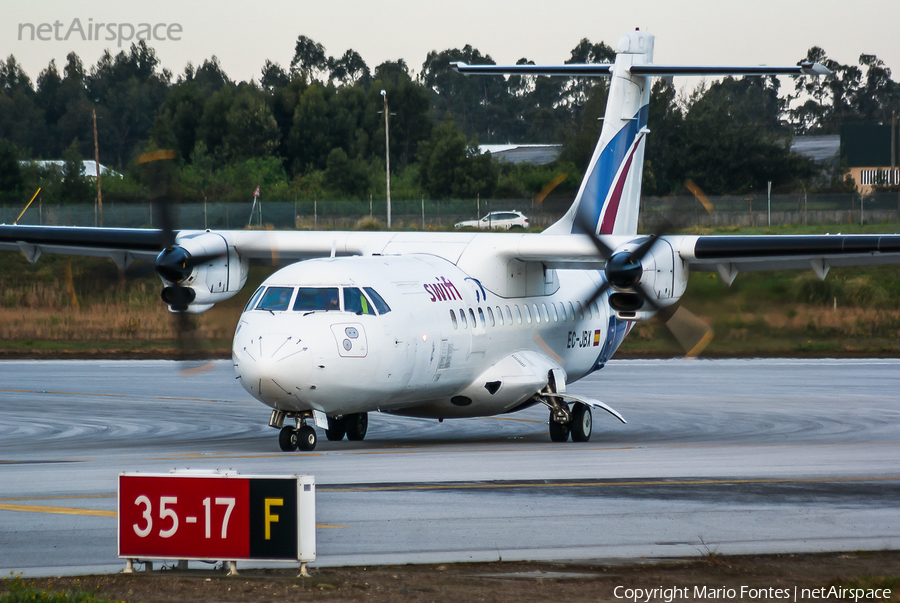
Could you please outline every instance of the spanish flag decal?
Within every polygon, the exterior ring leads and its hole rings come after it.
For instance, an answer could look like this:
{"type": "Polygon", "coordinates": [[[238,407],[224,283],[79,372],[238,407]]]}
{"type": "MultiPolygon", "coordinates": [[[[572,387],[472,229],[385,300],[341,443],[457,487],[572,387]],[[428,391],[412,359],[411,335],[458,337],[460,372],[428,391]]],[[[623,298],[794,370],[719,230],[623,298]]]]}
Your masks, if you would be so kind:
{"type": "Polygon", "coordinates": [[[593,346],[598,346],[600,345],[601,337],[601,331],[599,330],[595,330],[594,335],[593,342],[593,346]]]}

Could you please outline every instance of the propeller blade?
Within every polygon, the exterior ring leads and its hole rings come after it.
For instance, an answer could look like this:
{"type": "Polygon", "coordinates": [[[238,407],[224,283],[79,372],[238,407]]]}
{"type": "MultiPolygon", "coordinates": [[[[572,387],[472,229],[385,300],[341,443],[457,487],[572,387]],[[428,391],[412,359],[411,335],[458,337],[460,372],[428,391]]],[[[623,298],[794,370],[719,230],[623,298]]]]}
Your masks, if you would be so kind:
{"type": "Polygon", "coordinates": [[[602,296],[610,287],[609,283],[605,279],[598,288],[590,298],[585,302],[585,306],[590,306],[602,296]]]}
{"type": "Polygon", "coordinates": [[[645,304],[650,306],[654,311],[660,311],[660,306],[654,300],[651,295],[643,285],[639,281],[631,287],[638,293],[645,304]]]}
{"type": "Polygon", "coordinates": [[[686,352],[686,357],[692,358],[698,356],[709,344],[713,340],[714,332],[704,321],[680,305],[667,316],[660,316],[666,326],[686,352]]]}
{"type": "Polygon", "coordinates": [[[575,221],[577,226],[584,234],[588,235],[597,249],[600,256],[603,260],[607,260],[612,255],[614,251],[595,233],[595,229],[588,223],[583,215],[576,215],[575,221]]]}

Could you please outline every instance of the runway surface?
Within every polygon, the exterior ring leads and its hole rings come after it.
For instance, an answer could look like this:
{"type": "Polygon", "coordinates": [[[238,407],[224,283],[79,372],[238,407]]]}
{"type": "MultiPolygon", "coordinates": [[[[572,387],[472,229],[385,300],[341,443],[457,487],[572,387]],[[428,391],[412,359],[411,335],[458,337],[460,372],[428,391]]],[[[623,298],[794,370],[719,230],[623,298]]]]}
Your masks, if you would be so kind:
{"type": "Polygon", "coordinates": [[[504,417],[439,422],[372,414],[365,442],[327,442],[323,433],[314,453],[281,453],[276,430],[267,427],[268,408],[251,399],[234,379],[230,361],[215,362],[211,371],[184,377],[174,361],[0,361],[0,574],[21,571],[33,576],[119,571],[124,563],[116,558],[116,475],[122,471],[166,472],[174,468],[233,469],[246,474],[313,474],[317,481],[318,565],[532,559],[581,559],[692,556],[705,552],[748,553],[900,548],[900,360],[651,360],[611,362],[606,368],[569,388],[602,400],[626,416],[627,426],[597,410],[590,443],[550,443],[545,409],[536,407],[504,417]]]}

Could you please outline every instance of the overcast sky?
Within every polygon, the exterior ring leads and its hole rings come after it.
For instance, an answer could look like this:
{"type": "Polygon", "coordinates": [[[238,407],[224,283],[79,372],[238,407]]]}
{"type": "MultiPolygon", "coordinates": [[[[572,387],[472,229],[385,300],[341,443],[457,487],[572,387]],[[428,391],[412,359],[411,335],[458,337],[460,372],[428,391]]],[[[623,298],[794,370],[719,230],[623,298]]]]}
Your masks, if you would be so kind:
{"type": "MultiPolygon", "coordinates": [[[[257,78],[266,58],[288,67],[297,37],[303,34],[324,45],[329,55],[340,56],[348,47],[358,51],[371,68],[386,60],[405,59],[410,67],[418,72],[428,52],[471,44],[500,63],[514,62],[523,56],[538,63],[562,63],[581,38],[614,45],[620,35],[636,27],[656,35],[655,63],[755,64],[795,64],[812,45],[821,45],[832,59],[855,65],[860,53],[875,54],[895,71],[894,80],[900,79],[900,0],[809,0],[560,0],[536,2],[531,0],[461,0],[454,2],[424,2],[420,0],[253,0],[157,0],[141,3],[112,0],[33,0],[29,2],[6,2],[0,31],[0,58],[13,54],[33,80],[53,57],[61,68],[68,52],[75,50],[87,66],[95,64],[105,48],[118,52],[117,41],[102,40],[124,24],[150,23],[181,26],[170,29],[172,39],[152,42],[164,66],[179,74],[189,60],[196,65],[216,54],[230,78],[241,80],[257,78]],[[43,35],[49,41],[31,40],[30,26],[60,21],[59,36],[64,36],[76,17],[87,31],[88,24],[115,23],[113,29],[101,28],[99,40],[84,40],[74,31],[66,42],[54,40],[56,34],[45,28],[43,35]]],[[[155,29],[159,37],[167,37],[166,27],[155,29]]],[[[127,24],[122,31],[123,38],[129,34],[127,24]]]]}

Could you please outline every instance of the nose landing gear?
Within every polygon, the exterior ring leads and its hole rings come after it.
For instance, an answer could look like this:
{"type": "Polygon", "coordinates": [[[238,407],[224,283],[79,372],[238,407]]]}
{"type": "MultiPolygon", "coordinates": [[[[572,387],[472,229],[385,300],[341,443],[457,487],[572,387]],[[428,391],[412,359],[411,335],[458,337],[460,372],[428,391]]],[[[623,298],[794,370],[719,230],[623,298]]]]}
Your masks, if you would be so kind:
{"type": "Polygon", "coordinates": [[[312,417],[311,413],[289,413],[278,410],[273,410],[269,423],[270,426],[280,429],[278,441],[280,449],[285,452],[289,452],[297,450],[308,451],[314,450],[317,444],[317,435],[314,428],[306,423],[307,419],[312,417]],[[285,418],[294,418],[296,426],[284,426],[285,418]]]}
{"type": "Polygon", "coordinates": [[[317,442],[317,435],[313,427],[303,424],[298,427],[285,426],[280,430],[279,437],[279,445],[282,451],[289,452],[297,450],[310,451],[315,449],[317,442]]]}
{"type": "MultiPolygon", "coordinates": [[[[312,426],[307,424],[307,420],[313,419],[312,411],[290,412],[278,410],[273,410],[269,422],[270,426],[279,429],[279,446],[282,451],[289,452],[297,450],[308,451],[315,450],[317,443],[317,435],[315,430],[312,426]],[[296,422],[296,426],[284,426],[285,419],[292,419],[296,422]]],[[[325,431],[327,439],[331,441],[341,441],[346,434],[347,439],[353,441],[360,441],[364,439],[367,432],[368,421],[367,413],[353,413],[338,417],[328,417],[328,426],[325,431]]]]}

